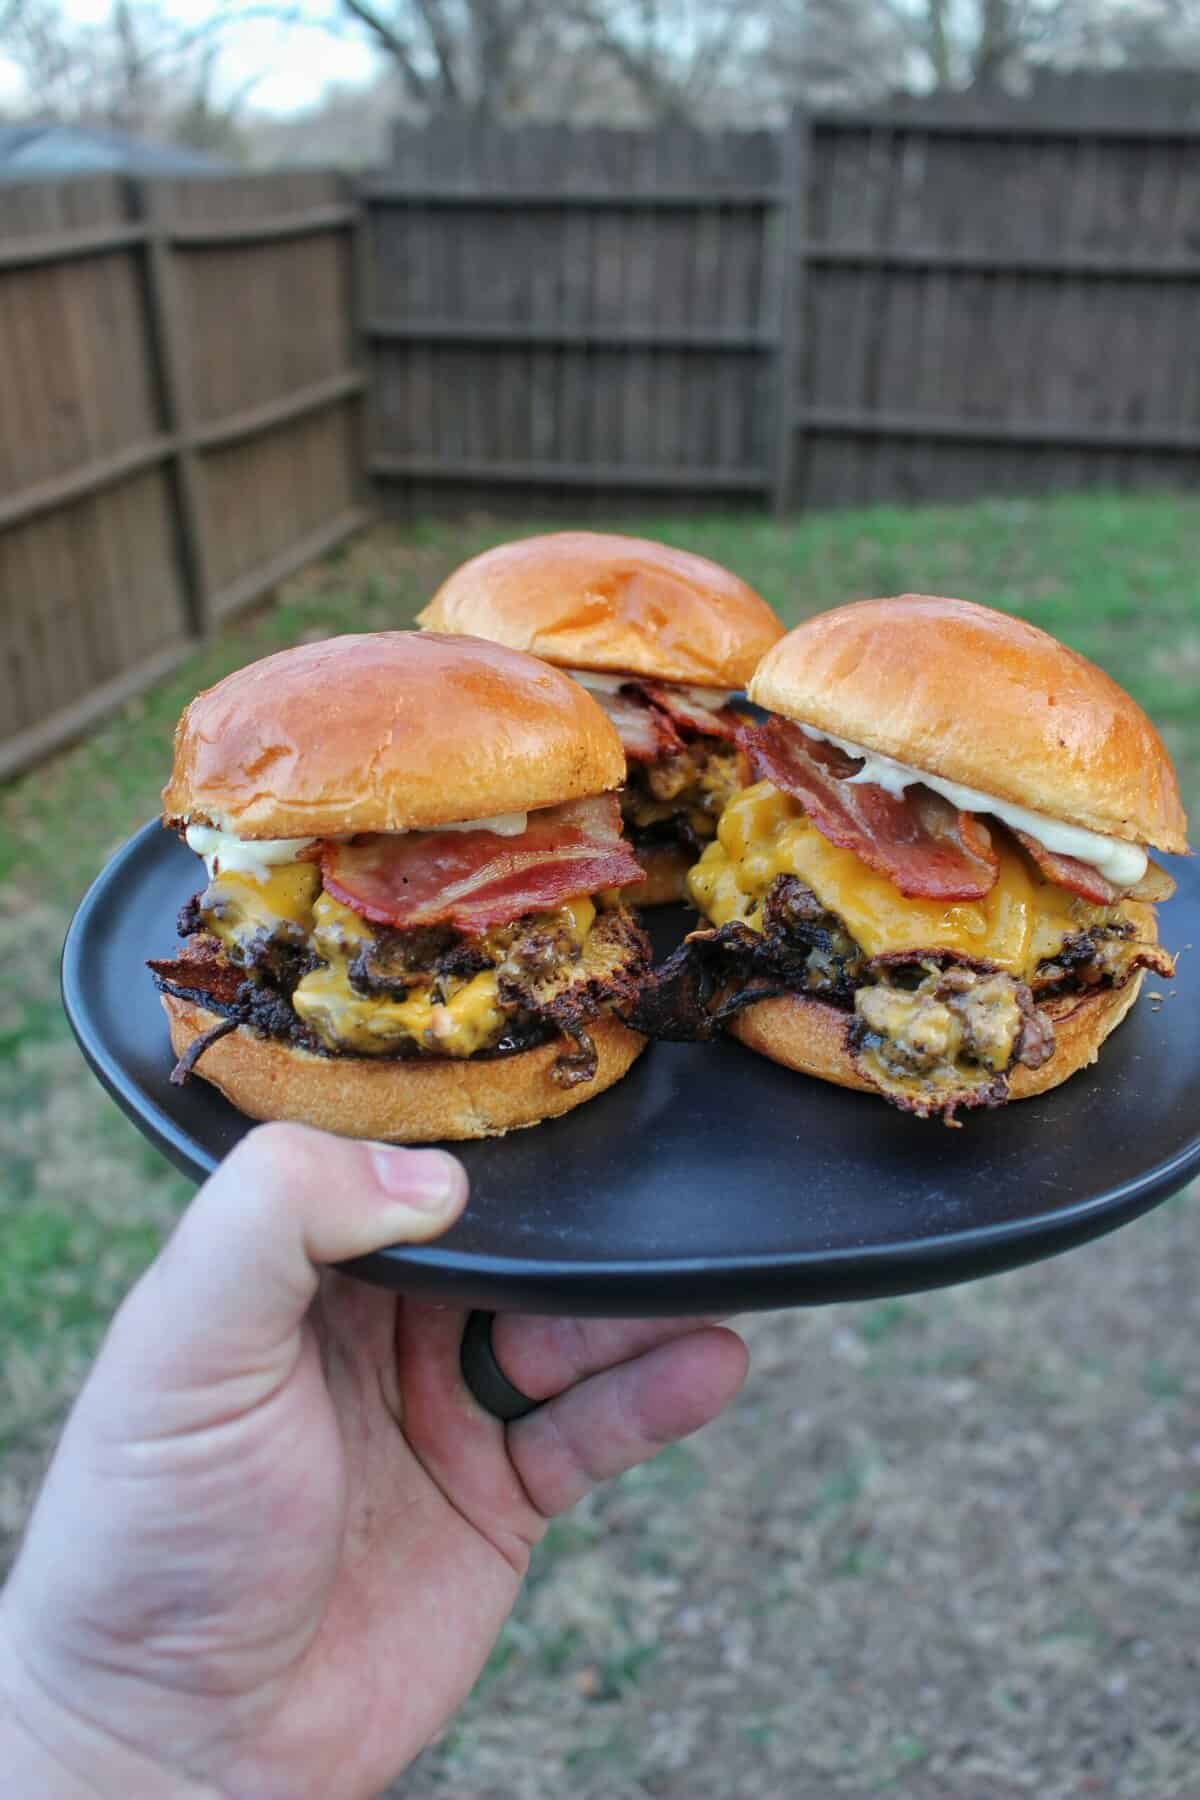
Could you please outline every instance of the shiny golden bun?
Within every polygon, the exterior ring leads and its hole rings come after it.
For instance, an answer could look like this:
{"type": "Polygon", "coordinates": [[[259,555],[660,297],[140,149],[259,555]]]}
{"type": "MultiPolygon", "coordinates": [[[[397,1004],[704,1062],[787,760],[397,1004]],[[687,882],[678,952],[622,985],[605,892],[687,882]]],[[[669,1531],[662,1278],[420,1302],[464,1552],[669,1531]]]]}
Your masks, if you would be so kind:
{"type": "MultiPolygon", "coordinates": [[[[850,1015],[824,1002],[793,994],[756,1003],[734,1018],[727,1029],[746,1046],[783,1065],[834,1084],[876,1094],[881,1091],[858,1071],[846,1046],[850,1015]]],[[[1018,1065],[1009,1074],[1009,1095],[1012,1101],[1032,1097],[1059,1085],[1079,1070],[1096,1061],[1103,1041],[1121,1022],[1136,1000],[1143,978],[1140,970],[1123,988],[1098,990],[1084,996],[1067,996],[1043,1004],[1054,1025],[1056,1046],[1053,1056],[1037,1070],[1018,1065]]]]}
{"type": "Polygon", "coordinates": [[[631,906],[647,906],[679,902],[686,898],[685,878],[695,859],[694,853],[681,846],[663,844],[636,849],[635,854],[645,874],[644,880],[621,890],[622,903],[631,906]]]}
{"type": "Polygon", "coordinates": [[[579,531],[538,536],[491,549],[462,565],[445,582],[417,620],[426,629],[486,637],[562,666],[633,675],[703,687],[741,689],[766,651],[782,634],[784,628],[765,600],[732,573],[701,556],[643,539],[579,531]]]}
{"type": "Polygon", "coordinates": [[[279,652],[235,672],[190,702],[176,729],[174,766],[162,800],[167,821],[201,820],[246,838],[286,838],[397,831],[548,807],[615,788],[625,779],[625,755],[610,719],[582,688],[546,665],[493,643],[412,631],[338,637],[279,652]]]}
{"type": "MultiPolygon", "coordinates": [[[[626,1074],[647,1041],[613,1017],[602,1014],[587,1026],[598,1056],[597,1073],[592,1081],[565,1088],[554,1081],[549,1071],[564,1047],[561,1038],[511,1056],[480,1059],[431,1058],[406,1060],[347,1056],[326,1057],[255,1034],[243,1026],[214,1042],[201,1056],[193,1073],[215,1085],[233,1105],[253,1119],[299,1121],[348,1137],[409,1143],[472,1139],[499,1135],[569,1111],[604,1092],[626,1074]]],[[[220,1022],[219,1016],[186,999],[163,993],[173,1050],[181,1057],[194,1039],[220,1022]]]]}
{"type": "Polygon", "coordinates": [[[1134,701],[1097,667],[1041,630],[1019,619],[961,600],[912,594],[851,604],[813,617],[770,649],[749,685],[749,696],[763,707],[946,779],[1094,832],[1172,852],[1185,852],[1187,823],[1171,763],[1155,728],[1134,701]]]}

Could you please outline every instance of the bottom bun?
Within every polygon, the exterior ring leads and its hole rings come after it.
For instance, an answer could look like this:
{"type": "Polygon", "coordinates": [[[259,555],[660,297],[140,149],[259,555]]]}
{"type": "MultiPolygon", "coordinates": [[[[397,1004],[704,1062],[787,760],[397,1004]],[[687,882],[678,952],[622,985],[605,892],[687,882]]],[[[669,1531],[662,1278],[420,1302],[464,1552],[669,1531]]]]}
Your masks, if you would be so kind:
{"type": "MultiPolygon", "coordinates": [[[[607,1090],[626,1073],[645,1046],[646,1039],[606,1013],[588,1027],[599,1061],[593,1080],[565,1088],[554,1081],[550,1070],[565,1046],[561,1038],[509,1056],[483,1059],[430,1058],[405,1060],[343,1056],[326,1057],[255,1034],[242,1026],[215,1041],[201,1055],[193,1072],[218,1088],[240,1111],[255,1119],[300,1121],[347,1137],[411,1143],[492,1137],[566,1112],[607,1090]]],[[[220,1017],[191,1002],[164,993],[173,1051],[180,1058],[196,1038],[220,1023],[220,1017]]]]}
{"type": "MultiPolygon", "coordinates": [[[[727,1029],[746,1046],[788,1067],[846,1087],[881,1095],[881,1090],[861,1074],[853,1062],[846,1041],[851,1015],[819,1000],[790,995],[756,1003],[732,1019],[727,1029]]],[[[1018,1064],[1009,1074],[1009,1099],[1029,1098],[1058,1086],[1080,1069],[1096,1061],[1103,1041],[1121,1023],[1136,999],[1142,983],[1142,971],[1122,987],[1049,1001],[1041,1007],[1054,1024],[1056,1050],[1049,1060],[1036,1070],[1018,1064]]]]}
{"type": "Polygon", "coordinates": [[[621,890],[622,903],[631,906],[646,906],[678,902],[685,899],[685,877],[696,860],[696,854],[682,846],[658,845],[645,849],[634,848],[637,859],[645,871],[645,880],[621,890]]]}

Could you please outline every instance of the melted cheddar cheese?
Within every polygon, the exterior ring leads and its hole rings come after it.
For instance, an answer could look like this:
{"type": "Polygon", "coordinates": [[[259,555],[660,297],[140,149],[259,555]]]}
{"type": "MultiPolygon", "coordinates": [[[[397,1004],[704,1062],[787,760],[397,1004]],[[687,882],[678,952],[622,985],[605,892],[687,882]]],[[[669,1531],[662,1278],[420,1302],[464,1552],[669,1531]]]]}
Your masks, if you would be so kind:
{"type": "Polygon", "coordinates": [[[1027,981],[1042,960],[1056,954],[1067,935],[1122,918],[1121,907],[1099,908],[1040,878],[1033,866],[1004,834],[993,833],[1001,858],[996,884],[982,901],[948,902],[904,897],[887,877],[868,868],[854,853],[829,843],[816,829],[798,801],[764,780],[734,795],[721,814],[716,838],[687,876],[688,892],[695,906],[717,926],[736,920],[761,931],[762,900],[777,875],[792,874],[803,880],[828,910],[836,914],[869,958],[897,952],[954,952],[989,964],[1027,981]]]}
{"type": "MultiPolygon", "coordinates": [[[[465,978],[442,978],[435,987],[431,975],[414,970],[403,999],[357,993],[350,980],[349,964],[354,954],[373,937],[372,928],[350,909],[322,891],[313,907],[312,947],[323,963],[300,981],[291,997],[294,1010],[329,1049],[384,1055],[406,1041],[431,1054],[465,1058],[492,1047],[502,1035],[508,1015],[498,998],[498,973],[494,967],[465,978]]],[[[547,927],[566,931],[577,945],[584,944],[597,910],[589,898],[581,897],[542,917],[547,927]]],[[[512,926],[493,929],[478,940],[482,951],[501,964],[513,935],[512,926]]]]}
{"type": "MultiPolygon", "coordinates": [[[[201,898],[204,924],[239,962],[255,939],[272,936],[311,951],[321,964],[301,979],[291,996],[294,1010],[330,1050],[382,1055],[393,1053],[399,1044],[411,1044],[430,1054],[463,1058],[492,1047],[503,1034],[507,1013],[498,1000],[498,968],[487,969],[466,978],[442,978],[435,989],[432,973],[414,970],[403,999],[357,993],[350,980],[349,963],[376,935],[370,924],[322,889],[319,866],[308,861],[277,866],[261,877],[242,872],[219,872],[201,898]]],[[[567,936],[582,948],[597,912],[594,901],[584,895],[534,921],[567,936]]],[[[484,953],[500,966],[516,933],[513,925],[494,929],[477,940],[484,953]]]]}
{"type": "Polygon", "coordinates": [[[273,868],[265,880],[240,872],[218,873],[200,899],[206,926],[236,956],[260,935],[287,937],[298,944],[308,938],[313,926],[314,906],[322,882],[319,867],[311,862],[297,862],[273,868]]]}
{"type": "Polygon", "coordinates": [[[351,909],[322,890],[316,900],[312,910],[311,947],[318,956],[331,963],[349,960],[362,947],[370,942],[374,934],[369,923],[351,909]]]}
{"type": "Polygon", "coordinates": [[[497,1002],[497,974],[489,969],[459,983],[447,983],[444,1000],[435,1002],[430,985],[416,980],[403,1001],[358,994],[350,984],[347,963],[341,962],[319,967],[303,978],[293,993],[292,1007],[328,1048],[366,1054],[389,1054],[401,1041],[410,1041],[426,1050],[449,1056],[466,1057],[492,1045],[501,1035],[506,1015],[497,1002]]]}

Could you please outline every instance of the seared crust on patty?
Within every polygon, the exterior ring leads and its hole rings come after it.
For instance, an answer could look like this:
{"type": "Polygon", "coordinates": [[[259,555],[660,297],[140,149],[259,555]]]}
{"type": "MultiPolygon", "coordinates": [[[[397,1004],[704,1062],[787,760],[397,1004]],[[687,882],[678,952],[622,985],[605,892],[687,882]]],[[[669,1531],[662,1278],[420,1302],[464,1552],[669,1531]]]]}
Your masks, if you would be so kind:
{"type": "MultiPolygon", "coordinates": [[[[609,1009],[622,1012],[632,1006],[649,963],[650,943],[632,915],[623,906],[599,913],[580,946],[549,921],[532,918],[517,923],[505,950],[484,951],[484,940],[430,933],[386,933],[378,942],[386,955],[382,969],[369,962],[364,949],[350,966],[357,989],[368,996],[402,995],[420,971],[400,953],[411,938],[414,957],[424,954],[437,983],[449,960],[475,955],[461,973],[493,969],[504,1027],[496,1044],[472,1052],[477,1059],[522,1053],[549,1037],[571,1039],[575,1049],[563,1052],[559,1078],[566,1086],[591,1078],[594,1060],[591,1043],[591,1022],[609,1009]]],[[[261,960],[236,964],[215,938],[200,930],[187,939],[178,957],[149,963],[159,988],[269,1038],[324,1056],[355,1054],[354,1048],[323,1042],[293,1005],[294,982],[279,986],[274,967],[261,960]]],[[[443,1056],[438,1044],[402,1039],[378,1052],[389,1059],[443,1056]]],[[[186,908],[180,923],[193,923],[193,913],[186,908]]]]}
{"type": "Polygon", "coordinates": [[[1047,992],[1040,1002],[1032,985],[990,964],[947,953],[908,951],[869,959],[800,877],[777,876],[763,899],[759,932],[739,920],[695,932],[651,975],[628,1018],[651,1036],[703,1040],[725,1026],[741,1041],[784,1064],[842,1085],[879,1094],[901,1109],[953,1122],[957,1110],[997,1106],[1054,1085],[1086,1063],[1135,998],[1143,966],[1169,973],[1172,959],[1158,947],[1153,909],[1133,902],[1117,923],[1096,925],[1066,940],[1072,954],[1046,966],[1047,992]],[[1060,1020],[1065,1034],[1062,1045],[1055,1043],[1060,1020]]]}

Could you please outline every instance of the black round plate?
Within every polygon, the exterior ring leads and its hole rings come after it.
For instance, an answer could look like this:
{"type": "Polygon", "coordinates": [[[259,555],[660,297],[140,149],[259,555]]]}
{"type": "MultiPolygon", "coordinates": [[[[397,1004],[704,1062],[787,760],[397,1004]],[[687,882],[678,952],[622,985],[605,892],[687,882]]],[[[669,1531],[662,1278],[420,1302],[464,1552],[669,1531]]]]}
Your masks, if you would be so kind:
{"type": "MultiPolygon", "coordinates": [[[[1144,994],[1094,1066],[1046,1097],[966,1117],[961,1131],[911,1119],[875,1099],[793,1074],[734,1044],[651,1046],[618,1086],[562,1119],[500,1139],[454,1147],[470,1173],[472,1196],[465,1218],[433,1247],[389,1249],[352,1265],[357,1273],[397,1289],[492,1309],[620,1315],[683,1314],[825,1302],[920,1290],[1039,1259],[1116,1227],[1181,1187],[1200,1166],[1200,955],[1184,954],[1174,983],[1148,978],[1147,987],[1166,996],[1161,1005],[1144,994]]],[[[197,887],[197,859],[154,823],[134,836],[104,869],[78,909],[65,944],[62,975],[66,1011],[85,1055],[103,1084],[145,1135],[190,1175],[207,1176],[251,1125],[201,1078],[174,1089],[165,1019],[144,959],[172,952],[175,912],[197,887]]],[[[1200,945],[1200,876],[1176,860],[1179,894],[1161,913],[1168,943],[1200,945]]],[[[670,908],[652,922],[661,954],[686,928],[682,909],[670,908]]]]}

